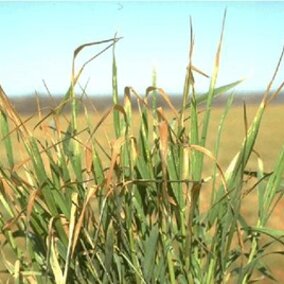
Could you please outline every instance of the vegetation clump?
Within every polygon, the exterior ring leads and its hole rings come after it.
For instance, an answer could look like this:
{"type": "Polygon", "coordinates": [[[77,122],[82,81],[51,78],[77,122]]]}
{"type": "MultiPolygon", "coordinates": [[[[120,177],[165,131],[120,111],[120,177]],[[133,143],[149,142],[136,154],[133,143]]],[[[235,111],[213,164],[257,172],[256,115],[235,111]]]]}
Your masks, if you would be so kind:
{"type": "Polygon", "coordinates": [[[25,120],[17,113],[1,88],[0,93],[0,105],[1,145],[5,156],[0,163],[0,225],[1,229],[0,240],[1,249],[0,260],[1,273],[16,283],[230,283],[246,283],[263,277],[275,279],[263,260],[266,255],[283,252],[270,250],[277,243],[283,247],[284,231],[271,229],[267,223],[283,194],[284,146],[280,151],[273,172],[265,174],[262,161],[258,157],[258,168],[253,172],[246,169],[252,155],[264,112],[272,99],[281,91],[283,84],[273,93],[272,86],[282,58],[282,54],[273,77],[266,90],[254,119],[249,126],[244,114],[246,133],[239,151],[225,171],[218,162],[223,126],[233,101],[233,95],[229,96],[217,129],[214,150],[208,150],[207,139],[213,101],[215,97],[229,91],[241,82],[239,81],[216,88],[224,26],[224,22],[217,51],[209,91],[202,95],[196,95],[194,75],[206,75],[193,65],[192,57],[194,43],[191,29],[191,41],[183,95],[180,109],[176,109],[164,90],[156,86],[155,78],[143,97],[131,87],[125,87],[123,103],[119,101],[117,82],[117,69],[114,50],[119,38],[85,44],[75,50],[70,88],[59,106],[43,116],[39,108],[37,124],[28,127],[29,119],[25,120]],[[112,82],[113,86],[113,105],[95,122],[86,108],[84,119],[78,117],[78,105],[80,101],[75,94],[75,87],[86,65],[109,48],[113,48],[112,82]],[[76,74],[75,65],[77,56],[83,49],[99,44],[109,44],[103,50],[88,60],[76,74]],[[241,211],[242,202],[252,193],[257,193],[257,203],[255,207],[256,222],[252,224],[241,211]],[[113,117],[112,140],[107,148],[97,133],[103,128],[109,115],[113,117]],[[137,100],[139,123],[133,121],[133,97],[137,100]],[[208,209],[203,211],[200,196],[205,191],[208,209]],[[158,95],[164,100],[170,110],[166,110],[157,104],[158,95]],[[68,103],[71,107],[70,117],[61,111],[68,103]],[[252,183],[249,187],[246,181],[248,177],[252,178],[252,183]],[[209,162],[210,172],[206,166],[209,162]]]}

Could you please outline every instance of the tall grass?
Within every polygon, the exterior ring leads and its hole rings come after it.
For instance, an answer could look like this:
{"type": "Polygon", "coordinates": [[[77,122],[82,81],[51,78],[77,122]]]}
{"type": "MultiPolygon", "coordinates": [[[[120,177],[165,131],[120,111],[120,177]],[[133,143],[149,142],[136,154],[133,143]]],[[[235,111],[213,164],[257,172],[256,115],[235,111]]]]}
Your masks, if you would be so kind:
{"type": "Polygon", "coordinates": [[[233,283],[248,283],[261,275],[274,279],[263,259],[267,254],[282,252],[269,250],[275,242],[284,245],[284,232],[267,227],[267,223],[283,194],[284,148],[280,149],[279,157],[271,174],[265,174],[260,158],[252,188],[246,190],[245,179],[248,174],[246,166],[253,152],[264,111],[275,96],[282,90],[282,83],[274,94],[271,90],[278,66],[253,120],[247,130],[243,143],[227,170],[222,169],[218,162],[218,156],[224,123],[233,101],[233,95],[229,96],[216,133],[215,151],[210,151],[206,146],[212,106],[215,97],[231,90],[242,81],[238,81],[216,88],[219,68],[224,27],[224,22],[216,54],[209,91],[202,95],[196,94],[194,77],[198,74],[206,75],[193,65],[194,42],[192,28],[189,55],[182,102],[179,110],[175,109],[165,91],[157,87],[154,75],[153,83],[142,97],[131,87],[125,87],[123,102],[119,101],[115,47],[120,38],[85,44],[75,49],[70,87],[61,104],[47,115],[43,116],[39,110],[37,123],[32,130],[12,106],[4,92],[0,88],[1,114],[1,147],[5,149],[6,156],[0,164],[0,180],[1,272],[13,283],[233,283]],[[113,48],[113,104],[95,123],[86,107],[84,125],[78,123],[78,99],[75,93],[75,87],[86,65],[109,48],[113,48]],[[258,203],[256,209],[257,221],[252,226],[240,210],[242,200],[253,191],[258,191],[258,203]],[[76,74],[76,58],[85,47],[109,44],[79,68],[76,74]],[[107,117],[113,115],[113,138],[107,149],[96,134],[99,128],[103,128],[107,117]],[[209,209],[205,212],[200,211],[200,195],[201,191],[207,191],[209,209]],[[65,104],[72,104],[71,118],[64,127],[62,110],[65,104]],[[140,120],[137,126],[132,122],[134,99],[136,99],[140,120]],[[172,114],[169,118],[168,112],[158,105],[158,95],[164,100],[172,114]],[[210,160],[213,165],[208,179],[204,159],[210,160]],[[24,147],[21,152],[17,149],[18,141],[24,147]],[[50,120],[54,121],[52,127],[48,124],[50,120]],[[40,137],[36,136],[36,130],[40,132],[40,137]],[[152,95],[152,105],[148,101],[152,95]]]}

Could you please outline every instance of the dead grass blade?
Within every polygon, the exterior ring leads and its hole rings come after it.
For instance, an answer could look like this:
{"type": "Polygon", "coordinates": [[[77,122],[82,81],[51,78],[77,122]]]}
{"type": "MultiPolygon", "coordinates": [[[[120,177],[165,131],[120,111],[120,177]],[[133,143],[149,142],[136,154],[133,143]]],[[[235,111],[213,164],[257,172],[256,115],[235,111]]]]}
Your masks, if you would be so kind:
{"type": "Polygon", "coordinates": [[[82,228],[86,210],[91,198],[96,192],[98,188],[95,186],[94,186],[89,189],[84,202],[83,206],[81,210],[80,215],[76,223],[76,226],[75,226],[73,239],[71,253],[71,257],[73,256],[75,251],[81,229],[82,228]]]}

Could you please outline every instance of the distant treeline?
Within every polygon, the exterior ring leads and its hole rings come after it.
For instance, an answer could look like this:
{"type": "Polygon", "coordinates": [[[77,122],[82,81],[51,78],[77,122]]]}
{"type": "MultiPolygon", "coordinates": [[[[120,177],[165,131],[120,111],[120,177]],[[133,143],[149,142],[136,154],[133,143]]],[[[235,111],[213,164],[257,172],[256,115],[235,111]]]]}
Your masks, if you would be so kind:
{"type": "MultiPolygon", "coordinates": [[[[30,95],[25,95],[21,96],[10,96],[9,98],[12,103],[17,111],[22,114],[29,114],[37,112],[39,108],[42,112],[46,113],[49,112],[58,106],[63,100],[63,96],[54,96],[52,97],[44,95],[40,96],[30,95]]],[[[112,105],[112,96],[89,96],[82,98],[78,97],[79,102],[78,105],[78,110],[83,111],[83,105],[90,111],[96,110],[99,111],[104,111],[112,105]]],[[[259,103],[263,94],[261,93],[254,93],[247,94],[242,93],[238,94],[235,94],[234,105],[243,104],[244,101],[248,104],[252,104],[259,103]]],[[[180,108],[182,98],[181,95],[170,95],[170,99],[173,105],[178,109],[180,108]]],[[[215,105],[216,107],[224,105],[227,97],[225,96],[221,96],[215,99],[215,105]]],[[[284,103],[284,93],[278,95],[272,103],[284,103]]],[[[157,105],[162,107],[167,108],[167,104],[159,95],[158,98],[157,105]]],[[[63,110],[66,112],[70,111],[70,104],[67,103],[63,110]]],[[[133,98],[133,107],[137,106],[136,100],[137,99],[133,98]]],[[[148,103],[151,104],[151,97],[148,98],[148,103]]],[[[121,98],[121,103],[123,103],[123,95],[121,98]]]]}

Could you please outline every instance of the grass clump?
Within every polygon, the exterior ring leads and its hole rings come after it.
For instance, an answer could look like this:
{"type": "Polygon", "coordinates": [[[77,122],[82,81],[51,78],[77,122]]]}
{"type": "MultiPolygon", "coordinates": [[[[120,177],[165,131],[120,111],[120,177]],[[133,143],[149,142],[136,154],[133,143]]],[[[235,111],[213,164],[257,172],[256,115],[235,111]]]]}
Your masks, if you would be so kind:
{"type": "Polygon", "coordinates": [[[1,109],[1,147],[5,149],[5,159],[0,163],[1,243],[1,272],[16,283],[230,283],[248,283],[260,276],[275,279],[263,260],[266,255],[281,252],[269,250],[276,243],[283,245],[284,231],[268,228],[267,223],[283,194],[284,148],[280,149],[273,173],[265,174],[260,156],[257,171],[247,171],[246,166],[252,154],[264,112],[270,101],[281,91],[283,84],[273,93],[271,89],[278,67],[250,126],[246,124],[246,132],[242,145],[226,171],[218,163],[222,129],[234,97],[229,96],[216,133],[215,149],[210,151],[206,144],[212,106],[215,97],[229,91],[241,82],[239,81],[216,88],[224,25],[217,50],[209,91],[202,96],[195,93],[194,73],[206,75],[193,65],[192,58],[194,44],[192,34],[181,109],[175,109],[164,90],[157,87],[154,76],[153,85],[148,88],[144,96],[139,95],[132,87],[125,87],[123,103],[119,101],[117,83],[117,71],[114,48],[119,38],[85,44],[75,50],[70,88],[60,105],[43,117],[39,109],[39,120],[33,128],[28,127],[12,106],[4,92],[0,89],[1,109]],[[80,101],[75,94],[75,87],[85,66],[109,48],[113,48],[113,104],[95,123],[86,109],[84,121],[79,123],[77,108],[80,101]],[[110,44],[91,58],[75,73],[75,59],[83,49],[98,44],[110,44]],[[252,224],[241,211],[242,201],[253,192],[257,192],[258,202],[255,206],[256,223],[252,224]],[[106,148],[97,135],[99,129],[103,128],[107,117],[113,115],[112,139],[106,148]],[[133,122],[133,97],[137,102],[139,117],[139,125],[133,122]],[[71,118],[62,115],[63,106],[70,103],[72,107],[71,118]],[[206,190],[208,210],[203,211],[200,196],[206,190]],[[171,113],[158,106],[158,95],[166,102],[171,113]],[[254,176],[253,185],[247,189],[246,176],[254,176]],[[208,160],[211,166],[210,173],[206,167],[208,160]]]}

